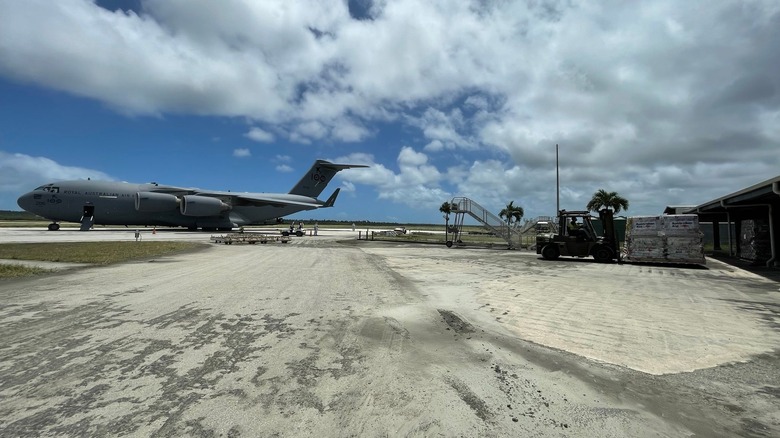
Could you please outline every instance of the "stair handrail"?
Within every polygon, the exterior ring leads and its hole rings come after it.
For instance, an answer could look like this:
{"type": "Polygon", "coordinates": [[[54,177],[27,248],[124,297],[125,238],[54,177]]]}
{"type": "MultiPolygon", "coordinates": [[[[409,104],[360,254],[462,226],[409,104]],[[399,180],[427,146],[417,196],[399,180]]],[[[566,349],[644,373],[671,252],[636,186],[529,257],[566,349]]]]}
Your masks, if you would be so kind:
{"type": "Polygon", "coordinates": [[[483,224],[487,228],[494,232],[498,236],[507,241],[510,247],[514,246],[513,237],[519,238],[520,234],[517,229],[511,228],[508,223],[486,209],[471,199],[464,197],[454,197],[450,204],[454,206],[453,213],[467,213],[472,217],[483,224]]]}

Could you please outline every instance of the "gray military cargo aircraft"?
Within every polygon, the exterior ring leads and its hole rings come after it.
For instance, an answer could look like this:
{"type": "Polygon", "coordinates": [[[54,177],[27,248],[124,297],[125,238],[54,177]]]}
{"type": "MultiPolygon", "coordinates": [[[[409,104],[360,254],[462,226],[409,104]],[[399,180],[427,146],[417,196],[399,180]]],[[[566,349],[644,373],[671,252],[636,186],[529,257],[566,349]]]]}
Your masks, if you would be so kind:
{"type": "Polygon", "coordinates": [[[296,212],[333,206],[340,189],[336,189],[325,202],[316,199],[337,172],[348,168],[369,167],[362,165],[336,164],[318,159],[289,193],[249,193],[214,191],[161,185],[156,183],[138,184],[90,180],[62,181],[43,185],[20,197],[17,202],[22,209],[53,221],[47,228],[53,231],[60,229],[58,222],[81,222],[81,230],[90,230],[94,224],[107,225],[137,225],[186,227],[191,230],[201,228],[206,231],[227,230],[245,225],[262,224],[270,221],[279,222],[282,217],[296,212]]]}

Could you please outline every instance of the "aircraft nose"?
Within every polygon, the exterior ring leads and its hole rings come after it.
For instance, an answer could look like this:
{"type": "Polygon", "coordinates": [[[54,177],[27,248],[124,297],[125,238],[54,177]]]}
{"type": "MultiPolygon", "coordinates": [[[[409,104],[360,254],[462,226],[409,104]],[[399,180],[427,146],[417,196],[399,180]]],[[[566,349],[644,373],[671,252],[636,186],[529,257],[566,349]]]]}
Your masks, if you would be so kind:
{"type": "Polygon", "coordinates": [[[34,204],[33,201],[33,197],[32,192],[30,192],[23,195],[18,198],[17,203],[23,210],[27,211],[31,211],[32,208],[34,204]]]}

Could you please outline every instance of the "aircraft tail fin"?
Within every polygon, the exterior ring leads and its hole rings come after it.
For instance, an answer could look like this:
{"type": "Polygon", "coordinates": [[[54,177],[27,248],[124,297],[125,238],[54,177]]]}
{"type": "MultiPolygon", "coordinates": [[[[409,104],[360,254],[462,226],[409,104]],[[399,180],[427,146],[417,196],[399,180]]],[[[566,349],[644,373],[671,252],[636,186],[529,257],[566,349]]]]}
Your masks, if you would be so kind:
{"type": "Polygon", "coordinates": [[[334,192],[320,208],[324,208],[333,207],[333,206],[338,195],[340,191],[340,188],[337,188],[334,192]]]}
{"type": "Polygon", "coordinates": [[[337,173],[342,170],[351,168],[368,167],[364,165],[336,164],[323,160],[316,160],[312,166],[296,185],[291,189],[290,194],[305,196],[316,198],[320,195],[326,186],[337,173]]]}

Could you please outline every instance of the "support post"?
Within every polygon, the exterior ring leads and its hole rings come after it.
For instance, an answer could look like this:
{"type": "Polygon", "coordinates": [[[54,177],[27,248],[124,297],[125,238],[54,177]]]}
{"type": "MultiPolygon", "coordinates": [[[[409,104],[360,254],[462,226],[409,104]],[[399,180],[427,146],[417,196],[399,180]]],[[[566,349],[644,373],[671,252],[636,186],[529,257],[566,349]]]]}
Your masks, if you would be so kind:
{"type": "Polygon", "coordinates": [[[714,243],[713,250],[719,251],[721,250],[720,241],[720,228],[719,223],[717,220],[713,220],[712,224],[713,230],[713,237],[714,243]]]}

